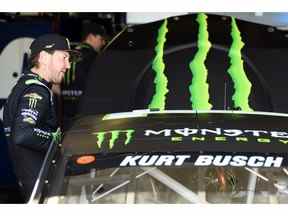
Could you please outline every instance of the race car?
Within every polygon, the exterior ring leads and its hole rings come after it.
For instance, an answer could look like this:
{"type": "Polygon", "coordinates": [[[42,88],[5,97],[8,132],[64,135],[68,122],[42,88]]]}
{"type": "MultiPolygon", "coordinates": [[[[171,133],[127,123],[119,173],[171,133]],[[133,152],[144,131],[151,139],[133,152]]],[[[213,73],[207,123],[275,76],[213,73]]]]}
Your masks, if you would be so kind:
{"type": "Polygon", "coordinates": [[[130,112],[84,117],[77,120],[67,132],[61,145],[52,144],[30,199],[30,203],[168,203],[288,203],[288,172],[286,167],[288,163],[288,137],[287,124],[288,114],[261,112],[225,111],[218,110],[204,111],[172,110],[137,110],[130,112]]]}
{"type": "Polygon", "coordinates": [[[288,51],[284,48],[287,38],[282,31],[267,32],[266,26],[220,16],[200,13],[170,18],[143,25],[129,26],[119,33],[107,51],[99,56],[92,66],[80,107],[80,115],[66,132],[61,145],[52,144],[47,155],[30,199],[29,203],[214,203],[288,203],[288,162],[287,153],[288,147],[287,114],[279,112],[280,104],[285,105],[284,100],[287,84],[282,75],[286,70],[286,60],[281,61],[288,51]],[[272,85],[278,88],[268,88],[272,85]]]}

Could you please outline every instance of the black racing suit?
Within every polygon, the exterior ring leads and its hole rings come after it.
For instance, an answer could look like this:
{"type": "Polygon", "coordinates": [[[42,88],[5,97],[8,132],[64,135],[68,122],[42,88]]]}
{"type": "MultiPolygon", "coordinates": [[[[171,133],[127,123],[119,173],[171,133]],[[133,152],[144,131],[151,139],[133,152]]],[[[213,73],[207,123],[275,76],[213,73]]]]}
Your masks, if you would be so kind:
{"type": "Polygon", "coordinates": [[[62,82],[61,89],[61,93],[63,105],[63,109],[64,127],[66,128],[71,122],[72,118],[78,114],[78,109],[80,98],[83,94],[84,90],[85,90],[86,82],[90,68],[97,55],[97,53],[93,47],[86,43],[82,43],[74,49],[81,53],[81,61],[72,63],[70,70],[65,74],[64,82],[62,82]]]}
{"type": "Polygon", "coordinates": [[[17,177],[26,202],[28,201],[39,173],[41,167],[46,153],[53,138],[52,132],[57,131],[58,124],[56,114],[53,103],[53,95],[51,91],[51,84],[41,78],[36,74],[31,72],[22,76],[12,90],[4,107],[4,115],[3,113],[4,126],[9,148],[9,151],[15,173],[17,177]]]}

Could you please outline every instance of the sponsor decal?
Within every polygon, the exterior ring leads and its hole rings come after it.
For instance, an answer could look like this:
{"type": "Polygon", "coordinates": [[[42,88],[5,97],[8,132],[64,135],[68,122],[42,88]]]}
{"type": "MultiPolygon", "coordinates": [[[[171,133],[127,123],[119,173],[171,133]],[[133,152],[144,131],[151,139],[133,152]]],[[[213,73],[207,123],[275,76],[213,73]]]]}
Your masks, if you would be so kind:
{"type": "Polygon", "coordinates": [[[168,31],[167,24],[167,20],[164,20],[163,24],[161,26],[158,31],[157,42],[157,46],[155,47],[155,51],[156,53],[154,59],[152,63],[152,68],[155,73],[155,77],[154,81],[155,85],[155,92],[149,105],[149,109],[158,108],[161,110],[165,110],[165,105],[166,95],[169,91],[167,87],[168,85],[168,80],[164,72],[165,70],[165,65],[163,57],[164,57],[164,47],[166,39],[166,35],[168,31]]]}
{"type": "Polygon", "coordinates": [[[23,122],[29,123],[30,124],[35,125],[36,123],[34,119],[30,117],[25,117],[24,119],[23,117],[23,122]]]}
{"type": "Polygon", "coordinates": [[[22,114],[23,118],[30,117],[34,120],[37,121],[38,117],[38,111],[29,109],[21,109],[21,116],[22,114]]]}
{"type": "Polygon", "coordinates": [[[176,143],[181,143],[185,139],[189,138],[191,141],[198,142],[203,141],[226,142],[230,141],[243,142],[255,141],[258,143],[274,143],[276,142],[284,144],[288,144],[288,133],[284,131],[275,131],[259,130],[247,129],[243,130],[239,129],[227,129],[219,128],[209,129],[205,128],[201,129],[191,128],[182,128],[178,129],[172,129],[152,130],[148,129],[144,131],[144,136],[154,136],[171,137],[171,142],[176,143]]]}
{"type": "Polygon", "coordinates": [[[55,43],[52,44],[44,46],[46,47],[44,48],[51,48],[55,46],[55,43]]]}
{"type": "Polygon", "coordinates": [[[247,166],[252,167],[281,167],[284,158],[277,156],[261,156],[257,155],[253,156],[239,155],[199,155],[196,159],[192,157],[193,156],[188,154],[178,155],[170,155],[139,155],[127,156],[120,162],[120,166],[177,166],[181,166],[185,163],[191,163],[195,166],[214,166],[221,167],[226,166],[239,167],[243,167],[247,166]]]}
{"type": "Polygon", "coordinates": [[[69,96],[69,97],[73,96],[77,97],[81,96],[83,92],[81,91],[83,90],[64,90],[61,92],[62,96],[69,96]]]}
{"type": "Polygon", "coordinates": [[[192,60],[189,65],[190,70],[193,75],[190,86],[189,87],[191,107],[196,110],[200,110],[202,109],[209,110],[213,107],[209,102],[209,86],[207,80],[208,71],[205,65],[205,61],[212,45],[209,39],[207,17],[205,14],[201,13],[197,15],[197,21],[199,25],[197,46],[198,48],[197,52],[192,60]]]}
{"type": "Polygon", "coordinates": [[[42,100],[42,98],[39,94],[35,93],[28,93],[30,94],[26,94],[25,93],[24,98],[29,98],[29,106],[31,109],[35,109],[37,105],[37,101],[40,100],[42,100]]]}
{"type": "Polygon", "coordinates": [[[220,155],[215,155],[217,156],[209,155],[200,155],[198,157],[194,163],[195,166],[212,166],[210,165],[219,166],[228,166],[241,167],[245,166],[258,167],[281,167],[281,165],[283,161],[283,157],[276,157],[270,156],[266,157],[262,156],[255,156],[235,155],[236,156],[228,155],[224,155],[226,156],[220,155]]]}
{"type": "MultiPolygon", "coordinates": [[[[172,143],[178,144],[188,140],[195,143],[204,142],[225,143],[225,142],[229,143],[233,142],[234,143],[249,143],[253,142],[266,144],[269,143],[288,144],[288,132],[282,131],[274,131],[262,130],[246,129],[244,130],[238,129],[208,128],[197,129],[195,128],[180,128],[176,129],[170,129],[154,130],[148,129],[144,130],[144,137],[168,137],[172,143]]],[[[123,134],[125,135],[125,139],[123,142],[125,146],[131,142],[132,138],[136,131],[132,129],[125,130],[113,130],[109,131],[97,132],[91,134],[96,135],[97,139],[97,145],[99,149],[108,137],[109,140],[109,149],[112,149],[119,138],[123,134]]]]}
{"type": "Polygon", "coordinates": [[[173,166],[171,165],[178,166],[182,166],[186,159],[187,159],[191,157],[190,155],[137,155],[135,156],[126,156],[122,162],[121,161],[120,166],[173,166]]]}
{"type": "Polygon", "coordinates": [[[95,156],[93,155],[82,155],[84,156],[79,156],[81,157],[77,158],[76,163],[80,165],[84,165],[89,164],[95,161],[95,156]]]}
{"type": "MultiPolygon", "coordinates": [[[[195,110],[209,110],[213,107],[209,102],[209,86],[207,82],[208,71],[205,65],[210,49],[212,45],[209,39],[207,16],[203,13],[199,13],[196,20],[199,26],[198,31],[197,51],[193,58],[189,64],[189,68],[193,76],[192,80],[189,87],[191,107],[195,110]]],[[[245,44],[242,40],[241,33],[237,25],[235,18],[231,17],[231,44],[228,55],[230,62],[230,66],[227,71],[234,85],[234,93],[232,97],[234,108],[246,111],[253,111],[249,104],[249,98],[252,85],[248,78],[244,69],[241,51],[245,44]]],[[[154,81],[155,85],[155,92],[148,107],[163,110],[165,110],[165,105],[167,93],[169,92],[168,85],[168,79],[164,72],[166,67],[164,60],[164,54],[166,35],[169,30],[168,25],[168,21],[164,20],[162,25],[159,28],[157,38],[157,44],[155,48],[155,57],[152,64],[152,68],[155,73],[155,77],[154,81]]]]}
{"type": "Polygon", "coordinates": [[[234,108],[238,109],[245,111],[253,111],[249,104],[249,97],[251,90],[252,85],[248,78],[244,69],[242,57],[241,50],[244,46],[244,42],[242,41],[241,34],[238,27],[234,17],[231,17],[231,35],[232,43],[228,55],[230,59],[230,66],[227,72],[230,76],[234,84],[234,93],[232,97],[232,99],[234,103],[234,108]]]}
{"type": "Polygon", "coordinates": [[[34,128],[33,130],[36,134],[38,136],[42,138],[49,139],[51,137],[51,133],[46,131],[44,131],[38,128],[34,128]]]}
{"type": "Polygon", "coordinates": [[[132,139],[132,136],[135,131],[136,130],[130,129],[126,129],[128,130],[116,130],[100,132],[95,132],[91,134],[98,136],[97,137],[97,145],[100,149],[105,139],[105,137],[109,136],[110,137],[109,142],[109,149],[111,149],[113,148],[115,143],[118,139],[120,136],[120,134],[125,134],[125,139],[124,144],[126,145],[130,143],[132,139]]]}

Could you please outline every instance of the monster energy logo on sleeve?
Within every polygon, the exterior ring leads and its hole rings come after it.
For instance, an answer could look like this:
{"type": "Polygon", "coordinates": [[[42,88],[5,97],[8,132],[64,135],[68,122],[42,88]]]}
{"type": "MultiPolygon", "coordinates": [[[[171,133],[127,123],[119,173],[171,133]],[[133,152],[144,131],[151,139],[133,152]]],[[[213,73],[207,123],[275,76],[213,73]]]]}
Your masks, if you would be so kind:
{"type": "Polygon", "coordinates": [[[97,136],[97,144],[98,148],[101,148],[105,140],[105,136],[107,135],[110,137],[109,142],[109,149],[111,149],[113,148],[115,143],[121,135],[121,134],[125,134],[125,139],[124,144],[127,145],[131,142],[133,133],[136,131],[132,129],[128,129],[126,130],[115,130],[100,132],[96,132],[92,133],[92,134],[97,136]]]}
{"type": "MultiPolygon", "coordinates": [[[[209,102],[209,94],[207,80],[208,72],[204,64],[211,46],[209,39],[209,34],[208,30],[207,17],[203,12],[197,15],[197,21],[199,25],[198,38],[198,50],[195,56],[189,65],[189,68],[193,75],[193,79],[189,88],[191,105],[193,110],[210,110],[212,106],[209,102]]],[[[234,108],[240,109],[244,111],[253,111],[250,107],[248,101],[251,89],[251,84],[245,73],[241,56],[241,50],[244,45],[241,38],[241,34],[237,26],[237,24],[234,18],[232,18],[231,25],[231,29],[232,43],[229,51],[230,63],[231,64],[227,71],[233,82],[235,91],[232,97],[234,104],[234,108]]],[[[169,91],[167,87],[168,80],[164,73],[165,65],[163,58],[164,48],[164,44],[166,40],[166,34],[168,31],[166,19],[158,30],[157,45],[155,49],[156,55],[153,61],[152,68],[155,72],[155,92],[149,105],[148,108],[158,108],[161,110],[165,110],[165,105],[166,95],[169,91]]]]}
{"type": "Polygon", "coordinates": [[[27,96],[29,99],[29,106],[31,109],[35,109],[37,105],[37,101],[40,100],[42,100],[42,98],[39,94],[35,93],[31,93],[24,95],[25,99],[27,96]]]}

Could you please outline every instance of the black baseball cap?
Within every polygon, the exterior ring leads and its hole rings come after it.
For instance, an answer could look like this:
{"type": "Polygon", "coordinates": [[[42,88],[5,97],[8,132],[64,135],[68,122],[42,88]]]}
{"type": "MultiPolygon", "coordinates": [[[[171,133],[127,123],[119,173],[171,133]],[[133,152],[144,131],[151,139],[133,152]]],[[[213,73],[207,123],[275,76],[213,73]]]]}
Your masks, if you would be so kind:
{"type": "Polygon", "coordinates": [[[79,51],[73,50],[71,49],[69,40],[65,37],[58,34],[46,34],[39,37],[34,40],[30,46],[31,55],[30,59],[34,57],[43,50],[48,52],[50,51],[54,51],[59,50],[68,52],[70,56],[70,60],[72,61],[76,61],[81,57],[81,53],[79,51]]]}

